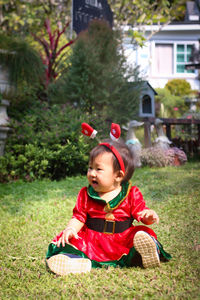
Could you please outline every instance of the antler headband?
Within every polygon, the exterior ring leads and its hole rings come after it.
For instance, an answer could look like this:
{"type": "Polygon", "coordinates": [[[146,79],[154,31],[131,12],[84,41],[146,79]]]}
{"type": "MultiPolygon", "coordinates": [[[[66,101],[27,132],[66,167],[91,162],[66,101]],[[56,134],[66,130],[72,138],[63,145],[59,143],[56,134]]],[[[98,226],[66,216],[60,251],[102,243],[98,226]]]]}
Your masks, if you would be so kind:
{"type": "MultiPolygon", "coordinates": [[[[111,150],[112,153],[114,154],[118,161],[120,166],[120,168],[125,174],[125,168],[123,160],[121,156],[117,150],[114,146],[108,143],[101,143],[98,145],[104,146],[111,150]]],[[[91,138],[95,138],[97,133],[97,131],[90,126],[90,125],[86,123],[82,123],[81,128],[82,126],[82,133],[85,135],[90,137],[91,138]]],[[[110,136],[112,140],[117,141],[119,138],[121,134],[121,130],[119,125],[115,123],[112,123],[111,125],[110,136]]]]}

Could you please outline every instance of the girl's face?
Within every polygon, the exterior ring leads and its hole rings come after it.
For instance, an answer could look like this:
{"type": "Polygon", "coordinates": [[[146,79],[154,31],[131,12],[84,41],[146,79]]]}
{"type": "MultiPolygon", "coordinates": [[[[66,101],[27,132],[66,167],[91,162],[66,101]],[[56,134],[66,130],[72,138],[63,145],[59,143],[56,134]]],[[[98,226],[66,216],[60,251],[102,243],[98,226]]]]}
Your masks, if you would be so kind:
{"type": "Polygon", "coordinates": [[[94,158],[93,162],[89,162],[89,166],[87,174],[88,181],[91,186],[93,187],[96,192],[101,193],[106,193],[112,191],[116,189],[120,186],[121,180],[121,176],[120,171],[118,171],[114,172],[113,165],[113,154],[108,152],[103,152],[103,153],[94,158]]]}

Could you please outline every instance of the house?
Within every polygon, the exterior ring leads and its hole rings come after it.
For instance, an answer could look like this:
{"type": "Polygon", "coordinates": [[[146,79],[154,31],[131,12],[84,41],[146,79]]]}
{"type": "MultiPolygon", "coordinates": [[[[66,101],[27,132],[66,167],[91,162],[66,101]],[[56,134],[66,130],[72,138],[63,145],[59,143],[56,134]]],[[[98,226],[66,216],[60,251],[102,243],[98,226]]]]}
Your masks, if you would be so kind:
{"type": "MultiPolygon", "coordinates": [[[[131,43],[131,38],[126,38],[124,44],[125,54],[129,63],[139,65],[141,70],[144,75],[143,77],[155,88],[163,88],[168,81],[175,78],[186,79],[190,84],[192,89],[200,90],[200,81],[199,74],[197,69],[186,69],[185,65],[189,62],[192,51],[194,46],[199,52],[200,48],[200,0],[196,0],[193,2],[189,0],[186,4],[186,12],[184,20],[180,22],[176,21],[166,25],[158,26],[160,25],[145,26],[145,37],[151,36],[150,40],[148,38],[144,46],[134,49],[131,43]],[[156,33],[152,35],[152,31],[156,33]]],[[[126,31],[130,29],[127,25],[126,31]]]]}

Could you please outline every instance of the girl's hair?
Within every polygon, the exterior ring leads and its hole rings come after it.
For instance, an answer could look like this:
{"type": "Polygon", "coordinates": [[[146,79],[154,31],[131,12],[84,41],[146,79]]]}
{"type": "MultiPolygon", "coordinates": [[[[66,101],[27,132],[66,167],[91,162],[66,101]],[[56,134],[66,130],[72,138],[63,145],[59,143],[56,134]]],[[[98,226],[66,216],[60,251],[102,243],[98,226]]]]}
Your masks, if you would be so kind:
{"type": "MultiPolygon", "coordinates": [[[[110,139],[108,139],[103,142],[108,143],[113,146],[117,150],[121,157],[124,163],[125,169],[125,175],[122,181],[123,182],[130,180],[134,172],[134,169],[133,156],[130,150],[126,144],[121,140],[116,141],[116,142],[110,139]]],[[[95,158],[100,154],[107,152],[109,152],[114,153],[107,147],[103,145],[100,144],[91,150],[89,159],[91,163],[92,163],[95,158]]],[[[113,166],[114,172],[121,170],[119,163],[115,155],[113,154],[113,166]]]]}

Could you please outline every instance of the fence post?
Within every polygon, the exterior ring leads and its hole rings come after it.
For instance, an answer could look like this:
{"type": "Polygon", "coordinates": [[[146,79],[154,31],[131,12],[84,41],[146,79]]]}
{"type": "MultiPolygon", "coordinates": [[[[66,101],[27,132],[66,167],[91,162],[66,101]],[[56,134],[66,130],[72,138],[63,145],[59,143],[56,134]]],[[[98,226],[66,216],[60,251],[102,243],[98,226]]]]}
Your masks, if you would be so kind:
{"type": "Polygon", "coordinates": [[[147,120],[145,120],[144,125],[144,142],[145,148],[147,148],[151,147],[152,143],[151,145],[151,132],[150,127],[151,123],[147,120]]]}
{"type": "Polygon", "coordinates": [[[171,128],[170,124],[166,124],[166,134],[169,140],[171,140],[171,128]]]}

